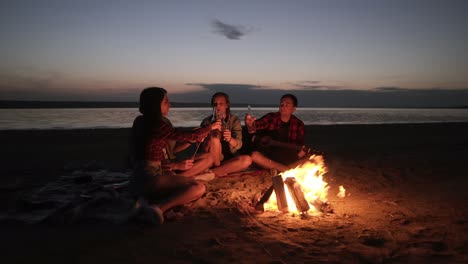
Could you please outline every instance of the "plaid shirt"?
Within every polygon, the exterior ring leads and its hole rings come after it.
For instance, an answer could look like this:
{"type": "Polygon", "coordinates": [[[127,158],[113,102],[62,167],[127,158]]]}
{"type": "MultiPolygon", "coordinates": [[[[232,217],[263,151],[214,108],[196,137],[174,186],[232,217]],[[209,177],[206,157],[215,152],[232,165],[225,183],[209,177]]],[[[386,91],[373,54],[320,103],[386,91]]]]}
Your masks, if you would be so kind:
{"type": "Polygon", "coordinates": [[[174,128],[170,122],[161,122],[161,125],[153,130],[149,137],[145,139],[144,130],[143,132],[144,127],[143,116],[138,116],[135,120],[132,128],[135,156],[137,160],[160,161],[166,160],[170,158],[167,149],[169,140],[186,141],[198,141],[207,136],[211,129],[210,127],[200,128],[194,130],[186,131],[174,128]]]}
{"type": "MultiPolygon", "coordinates": [[[[304,145],[304,141],[305,127],[303,122],[299,119],[293,115],[290,117],[290,122],[288,136],[288,143],[294,143],[299,146],[304,145]]],[[[265,115],[259,119],[255,121],[255,125],[257,130],[279,131],[282,125],[281,116],[279,112],[269,113],[265,115]]]]}

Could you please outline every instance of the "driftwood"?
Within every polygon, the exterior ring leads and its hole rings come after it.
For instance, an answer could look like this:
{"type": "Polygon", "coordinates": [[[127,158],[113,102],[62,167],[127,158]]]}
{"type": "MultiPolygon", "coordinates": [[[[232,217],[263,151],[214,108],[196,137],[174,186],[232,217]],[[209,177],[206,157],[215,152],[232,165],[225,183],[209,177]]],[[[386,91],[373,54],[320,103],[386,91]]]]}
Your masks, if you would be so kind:
{"type": "Polygon", "coordinates": [[[289,211],[286,196],[284,187],[284,183],[281,175],[277,175],[277,176],[272,177],[273,185],[277,199],[277,203],[278,207],[279,210],[285,212],[289,211]]]}
{"type": "Polygon", "coordinates": [[[307,212],[310,208],[310,207],[307,201],[304,196],[304,194],[299,183],[297,183],[295,178],[293,177],[288,177],[284,182],[287,186],[296,206],[297,210],[302,213],[303,212],[307,212]]]}

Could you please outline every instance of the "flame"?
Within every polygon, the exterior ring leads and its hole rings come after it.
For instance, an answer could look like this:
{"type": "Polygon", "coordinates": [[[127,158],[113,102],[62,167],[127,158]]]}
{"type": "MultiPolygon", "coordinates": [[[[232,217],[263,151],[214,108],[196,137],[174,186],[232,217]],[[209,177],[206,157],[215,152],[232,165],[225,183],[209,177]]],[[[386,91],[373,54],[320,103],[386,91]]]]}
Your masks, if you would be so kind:
{"type": "MultiPolygon", "coordinates": [[[[309,160],[293,169],[281,173],[283,180],[289,177],[294,177],[300,185],[306,199],[310,206],[308,213],[318,213],[317,209],[313,206],[313,202],[317,200],[317,199],[324,203],[327,202],[327,195],[329,187],[327,183],[323,180],[323,176],[327,171],[327,167],[326,167],[322,156],[318,155],[312,155],[309,160]]],[[[273,192],[270,198],[264,205],[265,210],[278,210],[275,193],[273,192]]],[[[298,212],[296,205],[286,185],[285,190],[288,206],[290,212],[298,212]]],[[[342,186],[340,186],[341,191],[342,186]]]]}
{"type": "Polygon", "coordinates": [[[336,195],[340,198],[344,198],[346,196],[346,192],[345,188],[341,185],[339,187],[339,193],[336,195]]]}

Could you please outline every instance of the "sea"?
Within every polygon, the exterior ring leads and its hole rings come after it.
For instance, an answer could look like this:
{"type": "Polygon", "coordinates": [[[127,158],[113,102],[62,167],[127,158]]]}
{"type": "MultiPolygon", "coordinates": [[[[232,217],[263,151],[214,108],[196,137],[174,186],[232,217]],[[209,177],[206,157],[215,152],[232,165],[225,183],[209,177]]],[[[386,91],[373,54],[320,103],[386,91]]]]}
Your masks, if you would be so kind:
{"type": "MultiPolygon", "coordinates": [[[[55,108],[42,109],[0,109],[0,130],[58,129],[109,128],[130,128],[134,119],[139,113],[137,108],[65,108],[61,109],[55,108]]],[[[303,120],[306,125],[334,125],[357,124],[386,124],[409,123],[433,123],[456,122],[468,122],[468,109],[447,109],[443,108],[431,109],[409,108],[405,109],[401,108],[298,108],[294,114],[303,120]]],[[[212,113],[212,108],[171,108],[168,117],[175,127],[194,127],[199,126],[202,119],[212,113]]],[[[243,120],[244,114],[249,113],[258,118],[269,112],[276,112],[278,108],[246,108],[231,108],[232,112],[243,120]]]]}

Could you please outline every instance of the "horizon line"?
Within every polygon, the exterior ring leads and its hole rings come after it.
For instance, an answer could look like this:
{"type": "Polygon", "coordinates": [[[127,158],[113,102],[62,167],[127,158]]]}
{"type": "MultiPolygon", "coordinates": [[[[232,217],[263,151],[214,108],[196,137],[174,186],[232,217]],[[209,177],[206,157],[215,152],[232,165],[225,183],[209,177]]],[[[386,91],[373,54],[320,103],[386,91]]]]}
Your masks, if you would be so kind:
{"type": "MultiPolygon", "coordinates": [[[[60,108],[138,108],[139,104],[138,102],[126,101],[47,101],[39,100],[41,101],[33,100],[0,100],[0,109],[23,109],[60,108]]],[[[453,106],[448,105],[444,106],[413,106],[409,105],[403,106],[387,106],[369,105],[365,106],[345,105],[339,106],[308,106],[304,107],[298,106],[298,108],[394,108],[399,109],[404,108],[427,109],[467,109],[468,105],[463,105],[453,106]]],[[[211,107],[210,103],[190,102],[171,102],[172,107],[179,108],[205,107],[209,108],[211,107]]],[[[241,103],[235,103],[230,105],[233,107],[278,107],[278,104],[263,104],[241,103]]]]}

